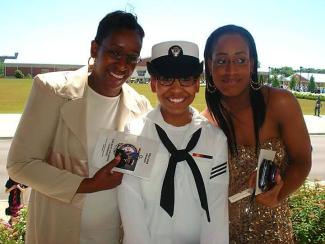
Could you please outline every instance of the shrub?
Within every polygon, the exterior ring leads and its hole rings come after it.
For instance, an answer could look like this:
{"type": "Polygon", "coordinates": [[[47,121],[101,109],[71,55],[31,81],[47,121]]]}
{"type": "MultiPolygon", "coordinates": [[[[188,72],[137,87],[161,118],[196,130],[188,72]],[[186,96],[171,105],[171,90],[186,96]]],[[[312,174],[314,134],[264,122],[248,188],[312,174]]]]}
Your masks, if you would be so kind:
{"type": "Polygon", "coordinates": [[[24,244],[26,228],[26,224],[27,208],[22,208],[20,211],[19,215],[12,225],[8,225],[10,224],[4,222],[0,222],[0,243],[3,244],[24,244]]]}
{"type": "Polygon", "coordinates": [[[21,79],[25,77],[22,71],[18,69],[17,69],[14,74],[15,77],[19,79],[21,79]]]}
{"type": "Polygon", "coordinates": [[[325,101],[325,95],[321,94],[317,94],[308,92],[298,92],[292,91],[293,95],[297,98],[302,99],[312,100],[316,100],[318,97],[319,96],[321,101],[325,101]]]}
{"type": "Polygon", "coordinates": [[[313,184],[306,181],[304,185],[295,193],[289,198],[289,204],[292,217],[291,218],[293,225],[294,232],[298,243],[325,243],[325,187],[318,184],[317,182],[313,184]]]}
{"type": "Polygon", "coordinates": [[[29,73],[24,77],[27,79],[32,79],[33,78],[31,74],[29,73]]]}

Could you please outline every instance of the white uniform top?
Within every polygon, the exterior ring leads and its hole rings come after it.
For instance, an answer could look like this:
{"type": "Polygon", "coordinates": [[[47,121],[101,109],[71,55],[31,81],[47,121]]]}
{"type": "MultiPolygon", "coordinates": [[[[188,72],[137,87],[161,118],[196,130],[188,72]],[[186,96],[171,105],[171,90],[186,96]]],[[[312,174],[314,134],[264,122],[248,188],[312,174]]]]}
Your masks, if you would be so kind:
{"type": "Polygon", "coordinates": [[[179,149],[185,149],[193,133],[200,128],[202,128],[200,139],[190,154],[194,153],[211,156],[212,158],[193,156],[198,166],[204,182],[208,200],[211,222],[207,221],[206,212],[202,209],[194,178],[191,170],[186,161],[178,162],[175,174],[175,195],[174,214],[171,218],[160,206],[160,200],[161,190],[170,154],[161,142],[149,181],[129,175],[124,175],[122,183],[118,188],[118,200],[124,231],[124,243],[129,244],[134,243],[149,244],[195,244],[202,243],[209,244],[218,243],[223,244],[228,243],[229,236],[228,229],[228,185],[229,177],[228,173],[226,137],[220,129],[214,127],[194,110],[191,123],[183,127],[175,127],[165,123],[158,107],[141,119],[137,119],[126,126],[126,132],[147,137],[159,141],[158,135],[155,128],[155,123],[164,129],[172,142],[180,135],[182,139],[174,145],[179,149]]]}
{"type": "MultiPolygon", "coordinates": [[[[116,187],[114,189],[96,192],[87,194],[85,200],[82,211],[80,234],[80,243],[84,244],[93,243],[91,244],[110,243],[118,243],[120,219],[117,204],[116,187]],[[116,236],[116,240],[109,240],[112,236],[116,236]]],[[[112,129],[116,129],[116,115],[120,98],[120,96],[112,97],[103,96],[97,93],[88,86],[87,87],[86,93],[87,105],[87,115],[86,119],[88,160],[89,172],[89,176],[92,177],[99,169],[95,167],[92,161],[93,153],[99,134],[100,128],[112,129]]]]}

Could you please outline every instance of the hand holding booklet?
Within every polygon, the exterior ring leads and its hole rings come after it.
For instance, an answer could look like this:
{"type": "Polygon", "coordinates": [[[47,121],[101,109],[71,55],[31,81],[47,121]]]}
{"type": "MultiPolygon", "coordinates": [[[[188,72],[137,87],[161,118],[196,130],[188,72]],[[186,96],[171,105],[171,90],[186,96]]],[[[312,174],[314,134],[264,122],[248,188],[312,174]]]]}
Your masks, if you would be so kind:
{"type": "Polygon", "coordinates": [[[157,141],[152,140],[142,136],[138,136],[117,131],[112,130],[102,129],[98,138],[94,152],[93,157],[93,162],[96,167],[101,168],[113,159],[118,153],[121,157],[121,160],[118,166],[114,167],[113,171],[129,174],[135,176],[146,179],[149,179],[158,149],[159,145],[157,141]]]}
{"type": "MultiPolygon", "coordinates": [[[[265,171],[271,171],[265,169],[269,169],[264,166],[263,168],[263,162],[269,162],[269,164],[274,160],[276,151],[261,149],[259,155],[257,165],[257,173],[255,190],[252,188],[248,188],[236,194],[229,197],[229,202],[233,203],[247,197],[247,196],[251,196],[252,194],[257,195],[263,192],[263,187],[271,180],[267,180],[271,177],[266,177],[265,175],[267,172],[265,171]],[[261,176],[264,176],[262,180],[261,176]]],[[[275,176],[276,171],[274,169],[272,173],[273,179],[275,176]]]]}

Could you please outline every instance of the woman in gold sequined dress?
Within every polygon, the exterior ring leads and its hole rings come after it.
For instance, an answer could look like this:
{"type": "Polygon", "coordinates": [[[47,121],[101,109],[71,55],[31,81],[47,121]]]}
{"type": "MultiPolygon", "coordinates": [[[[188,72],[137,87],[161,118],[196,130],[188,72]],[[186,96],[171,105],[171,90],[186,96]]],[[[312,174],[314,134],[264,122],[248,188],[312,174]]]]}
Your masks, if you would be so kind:
{"type": "Polygon", "coordinates": [[[287,197],[303,183],[311,167],[311,149],[309,137],[300,107],[294,96],[287,90],[273,88],[259,84],[257,70],[258,59],[254,39],[247,30],[238,26],[228,25],[219,28],[212,33],[206,43],[204,55],[205,60],[206,88],[206,95],[207,107],[202,114],[212,122],[221,127],[228,139],[229,152],[230,182],[229,195],[231,196],[249,187],[248,181],[253,182],[254,176],[254,171],[257,166],[257,157],[261,148],[276,150],[275,162],[281,171],[276,178],[276,185],[270,190],[259,195],[255,199],[245,198],[234,203],[229,203],[230,235],[230,243],[293,243],[294,239],[292,229],[287,201],[287,197]]]}

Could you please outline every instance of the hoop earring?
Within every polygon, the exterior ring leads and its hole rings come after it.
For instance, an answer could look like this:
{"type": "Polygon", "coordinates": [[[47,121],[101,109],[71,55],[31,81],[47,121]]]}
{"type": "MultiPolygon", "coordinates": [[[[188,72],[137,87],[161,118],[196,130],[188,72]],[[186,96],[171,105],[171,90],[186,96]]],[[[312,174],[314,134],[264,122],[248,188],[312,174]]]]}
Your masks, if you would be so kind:
{"type": "Polygon", "coordinates": [[[262,85],[260,82],[256,82],[252,80],[251,79],[250,85],[253,90],[256,91],[260,89],[262,85]]]}
{"type": "Polygon", "coordinates": [[[212,80],[211,78],[211,82],[207,82],[206,85],[206,90],[210,93],[215,93],[216,92],[216,88],[214,84],[209,84],[213,81],[212,80]]]}
{"type": "Polygon", "coordinates": [[[88,62],[88,72],[91,73],[92,73],[93,70],[96,63],[96,59],[92,57],[89,57],[88,62]]]}

